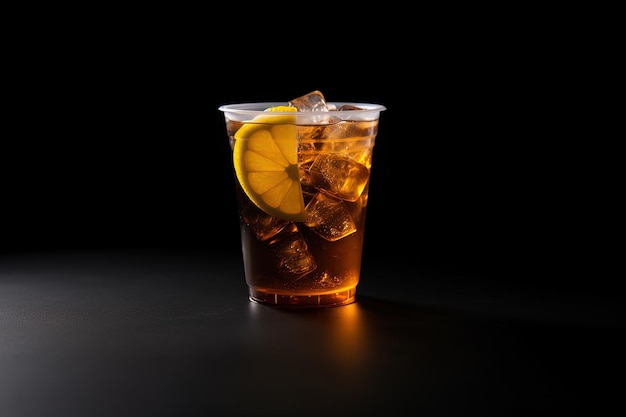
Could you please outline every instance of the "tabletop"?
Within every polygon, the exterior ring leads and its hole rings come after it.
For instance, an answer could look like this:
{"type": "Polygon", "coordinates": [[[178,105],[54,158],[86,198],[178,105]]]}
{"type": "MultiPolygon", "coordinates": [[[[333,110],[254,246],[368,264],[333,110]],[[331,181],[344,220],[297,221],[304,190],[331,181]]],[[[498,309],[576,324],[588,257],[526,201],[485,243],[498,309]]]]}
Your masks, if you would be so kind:
{"type": "Polygon", "coordinates": [[[48,251],[0,256],[0,415],[7,417],[52,416],[169,416],[406,415],[437,416],[476,413],[480,415],[572,415],[581,410],[601,411],[616,406],[622,389],[612,381],[621,380],[620,305],[611,295],[565,294],[512,285],[499,286],[476,277],[446,275],[431,271],[365,263],[356,302],[347,306],[304,311],[278,309],[249,302],[240,258],[237,254],[195,251],[114,251],[48,251]]]}

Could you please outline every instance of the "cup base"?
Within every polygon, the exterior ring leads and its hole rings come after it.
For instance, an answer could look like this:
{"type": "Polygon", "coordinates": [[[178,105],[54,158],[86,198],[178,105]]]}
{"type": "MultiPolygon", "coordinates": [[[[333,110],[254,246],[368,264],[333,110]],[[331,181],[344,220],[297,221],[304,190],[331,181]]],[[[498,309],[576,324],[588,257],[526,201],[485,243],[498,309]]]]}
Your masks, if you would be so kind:
{"type": "Polygon", "coordinates": [[[343,291],[334,293],[301,295],[289,294],[283,294],[267,291],[263,291],[251,288],[249,290],[249,299],[254,302],[261,304],[282,308],[299,309],[324,308],[341,306],[350,304],[356,301],[356,286],[343,291]]]}

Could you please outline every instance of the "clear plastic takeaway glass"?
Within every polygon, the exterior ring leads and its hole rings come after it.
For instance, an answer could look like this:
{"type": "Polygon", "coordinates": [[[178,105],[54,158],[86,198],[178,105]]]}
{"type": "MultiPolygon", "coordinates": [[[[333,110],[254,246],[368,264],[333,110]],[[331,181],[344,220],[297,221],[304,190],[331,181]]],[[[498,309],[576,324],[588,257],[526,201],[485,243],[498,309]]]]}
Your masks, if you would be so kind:
{"type": "Polygon", "coordinates": [[[386,108],[380,104],[327,102],[321,92],[315,91],[288,102],[265,102],[230,104],[218,107],[225,117],[227,133],[230,141],[238,202],[244,270],[251,301],[287,308],[314,308],[345,305],[354,302],[360,277],[372,156],[380,114],[386,108]]]}

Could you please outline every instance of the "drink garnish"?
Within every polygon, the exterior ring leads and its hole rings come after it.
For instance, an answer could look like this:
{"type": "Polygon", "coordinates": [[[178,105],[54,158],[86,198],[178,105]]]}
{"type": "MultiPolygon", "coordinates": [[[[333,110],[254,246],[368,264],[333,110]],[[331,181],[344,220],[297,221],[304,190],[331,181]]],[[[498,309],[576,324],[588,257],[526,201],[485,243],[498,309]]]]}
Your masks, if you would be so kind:
{"type": "MultiPolygon", "coordinates": [[[[265,212],[275,217],[296,222],[300,222],[306,220],[306,213],[302,191],[300,183],[298,165],[298,146],[297,129],[294,124],[296,119],[295,115],[268,115],[259,116],[242,126],[235,134],[235,142],[233,152],[234,169],[239,182],[251,201],[265,212]]],[[[266,109],[267,112],[296,112],[297,108],[290,106],[276,106],[266,109]]]]}

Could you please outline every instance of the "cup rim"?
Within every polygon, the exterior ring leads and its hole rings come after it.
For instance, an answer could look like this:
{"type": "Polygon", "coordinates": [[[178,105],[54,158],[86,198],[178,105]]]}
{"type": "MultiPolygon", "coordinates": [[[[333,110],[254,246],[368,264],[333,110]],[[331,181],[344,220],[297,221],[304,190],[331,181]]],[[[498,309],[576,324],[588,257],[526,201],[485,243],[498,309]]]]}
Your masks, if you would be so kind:
{"type": "MultiPolygon", "coordinates": [[[[242,103],[223,104],[217,108],[221,111],[234,113],[242,115],[250,115],[267,114],[264,109],[277,106],[287,106],[288,104],[284,102],[248,102],[242,103]]],[[[384,105],[373,103],[351,102],[335,102],[333,101],[326,104],[333,105],[338,108],[344,105],[359,107],[359,110],[331,110],[323,112],[312,112],[308,111],[300,112],[296,114],[313,114],[336,115],[344,115],[349,114],[357,116],[364,113],[379,112],[386,110],[384,105]]],[[[272,115],[294,115],[294,112],[272,112],[272,115]]]]}

